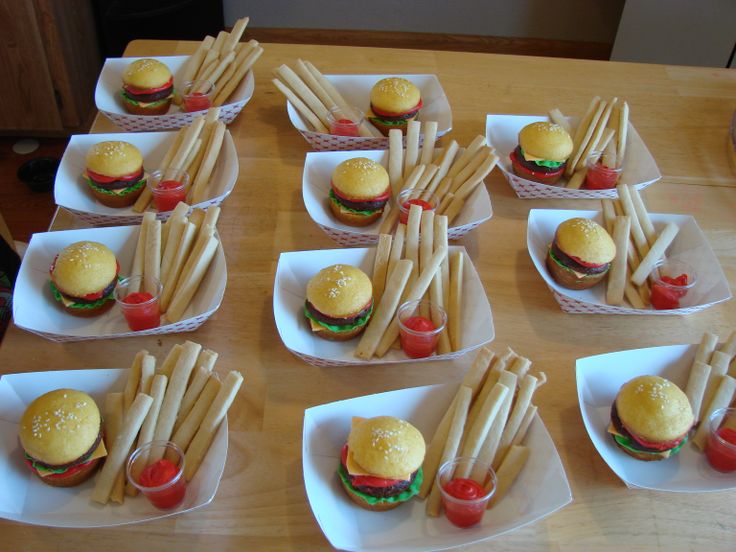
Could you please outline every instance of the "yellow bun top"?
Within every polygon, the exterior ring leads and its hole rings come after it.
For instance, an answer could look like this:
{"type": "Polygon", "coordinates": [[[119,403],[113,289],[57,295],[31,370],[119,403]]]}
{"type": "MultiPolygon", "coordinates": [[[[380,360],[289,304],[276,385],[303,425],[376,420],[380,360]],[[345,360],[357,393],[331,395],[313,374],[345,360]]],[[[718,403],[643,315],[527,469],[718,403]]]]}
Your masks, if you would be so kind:
{"type": "Polygon", "coordinates": [[[115,277],[117,270],[116,258],[112,251],[100,242],[82,241],[70,245],[62,250],[57,257],[54,269],[51,275],[53,282],[61,292],[74,297],[79,297],[100,291],[112,282],[115,277]]]}
{"type": "Polygon", "coordinates": [[[410,81],[404,78],[396,77],[390,77],[378,81],[373,87],[370,94],[370,100],[371,104],[380,110],[390,113],[400,113],[408,111],[415,107],[420,102],[421,94],[419,88],[410,81]]]}
{"type": "Polygon", "coordinates": [[[684,435],[693,425],[694,418],[690,403],[686,395],[678,386],[666,379],[656,376],[641,376],[631,380],[622,386],[616,399],[616,405],[619,418],[625,427],[631,432],[649,441],[658,442],[671,441],[684,435]]]}
{"type": "Polygon", "coordinates": [[[326,315],[335,318],[345,318],[356,314],[369,304],[372,298],[372,284],[370,278],[360,269],[350,265],[336,264],[320,270],[309,282],[307,286],[306,298],[317,310],[326,315]]]}
{"type": "Polygon", "coordinates": [[[78,459],[92,448],[100,432],[101,416],[95,401],[86,393],[72,389],[59,389],[47,393],[38,397],[28,405],[19,423],[19,437],[22,446],[29,455],[42,462],[51,465],[65,465],[78,459]]]}
{"type": "Polygon", "coordinates": [[[525,153],[541,159],[559,162],[565,161],[571,155],[573,148],[573,142],[571,137],[561,126],[554,123],[546,122],[536,122],[523,127],[519,133],[519,144],[525,153]]]}
{"type": "Polygon", "coordinates": [[[86,167],[96,173],[111,177],[119,177],[128,175],[137,172],[143,166],[143,158],[138,148],[130,143],[122,141],[104,141],[96,144],[89,149],[86,156],[86,167]]]}
{"type": "Polygon", "coordinates": [[[380,477],[389,479],[400,478],[417,470],[422,464],[425,454],[425,441],[419,430],[409,423],[401,419],[390,416],[380,416],[367,419],[354,425],[348,439],[348,447],[356,463],[370,474],[380,477]]]}
{"type": "Polygon", "coordinates": [[[133,62],[127,67],[122,76],[123,83],[142,89],[159,87],[164,85],[172,76],[168,67],[163,63],[155,59],[143,58],[133,62]]]}
{"type": "Polygon", "coordinates": [[[558,246],[564,253],[589,263],[600,264],[611,262],[616,254],[615,244],[606,230],[594,221],[584,218],[573,218],[565,221],[558,226],[556,233],[555,240],[558,246]]]}
{"type": "Polygon", "coordinates": [[[386,170],[380,163],[364,157],[355,157],[342,162],[333,170],[332,181],[335,188],[346,197],[358,199],[371,199],[383,194],[389,186],[389,176],[386,170]]]}

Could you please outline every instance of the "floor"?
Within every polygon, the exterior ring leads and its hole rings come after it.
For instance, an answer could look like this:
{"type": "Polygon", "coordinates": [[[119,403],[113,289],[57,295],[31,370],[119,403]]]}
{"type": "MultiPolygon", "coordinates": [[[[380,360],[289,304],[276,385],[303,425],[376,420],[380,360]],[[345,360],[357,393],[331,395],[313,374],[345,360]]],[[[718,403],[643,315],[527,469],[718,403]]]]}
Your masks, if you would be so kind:
{"type": "Polygon", "coordinates": [[[17,172],[21,165],[27,161],[39,157],[52,157],[60,159],[68,143],[68,138],[39,138],[40,146],[35,152],[23,155],[13,152],[13,145],[21,138],[13,137],[0,137],[0,214],[5,221],[14,240],[27,242],[33,233],[45,231],[48,227],[55,210],[53,190],[38,192],[33,191],[17,177],[17,172]]]}

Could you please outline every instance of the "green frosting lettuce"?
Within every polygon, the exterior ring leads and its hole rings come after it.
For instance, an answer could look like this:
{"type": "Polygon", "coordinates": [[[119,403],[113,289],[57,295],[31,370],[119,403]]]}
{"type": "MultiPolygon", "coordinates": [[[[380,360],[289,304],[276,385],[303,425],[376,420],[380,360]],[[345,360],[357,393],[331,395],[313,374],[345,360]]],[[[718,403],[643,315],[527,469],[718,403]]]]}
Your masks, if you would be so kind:
{"type": "Polygon", "coordinates": [[[89,186],[95,190],[99,192],[107,195],[116,196],[123,196],[129,194],[138,190],[147,183],[145,177],[138,181],[133,185],[124,189],[121,193],[115,193],[100,186],[95,183],[87,176],[83,176],[89,186]]]}
{"type": "Polygon", "coordinates": [[[317,319],[309,313],[305,302],[304,313],[306,317],[320,325],[334,332],[340,332],[351,331],[366,324],[372,314],[373,308],[373,304],[364,316],[356,320],[354,324],[337,326],[328,324],[317,319]]]}
{"type": "MultiPolygon", "coordinates": [[[[565,164],[565,161],[560,162],[549,160],[535,160],[531,162],[539,166],[556,169],[565,164]]],[[[520,150],[523,156],[524,153],[522,148],[520,146],[520,150]]]]}
{"type": "Polygon", "coordinates": [[[26,453],[24,453],[24,457],[31,463],[32,467],[38,471],[42,471],[41,470],[54,473],[55,474],[59,474],[68,471],[68,468],[53,469],[45,466],[42,466],[36,462],[33,458],[26,453]]]}
{"type": "MultiPolygon", "coordinates": [[[[155,107],[164,103],[170,100],[171,96],[176,92],[172,89],[172,93],[165,98],[151,102],[143,102],[147,103],[146,107],[155,107]]],[[[126,94],[124,90],[121,90],[120,94],[123,101],[127,102],[133,105],[138,106],[140,105],[140,102],[132,98],[126,94]]]]}
{"type": "Polygon", "coordinates": [[[406,490],[395,496],[380,498],[369,495],[355,489],[350,483],[349,475],[341,462],[337,471],[339,477],[349,491],[358,496],[369,504],[384,503],[390,503],[403,502],[418,494],[420,488],[423,480],[423,472],[422,467],[418,469],[416,476],[411,484],[406,490]]]}
{"type": "Polygon", "coordinates": [[[409,119],[401,120],[386,120],[379,117],[371,117],[370,120],[379,122],[384,125],[391,126],[399,126],[406,125],[409,119]]]}
{"type": "MultiPolygon", "coordinates": [[[[106,302],[112,300],[114,301],[114,289],[111,293],[103,297],[92,303],[80,303],[76,302],[69,306],[69,308],[82,309],[92,309],[100,306],[106,302]]],[[[52,293],[54,297],[57,301],[62,302],[62,295],[61,293],[52,281],[49,281],[52,293]]],[[[118,277],[118,281],[122,278],[118,277]]]]}
{"type": "Polygon", "coordinates": [[[356,214],[365,216],[369,216],[374,214],[377,210],[357,210],[346,206],[340,202],[338,197],[334,193],[333,189],[330,189],[329,194],[329,199],[334,203],[343,209],[356,214]]]}
{"type": "MultiPolygon", "coordinates": [[[[623,436],[614,434],[613,437],[618,444],[624,448],[638,454],[644,454],[659,455],[662,453],[668,451],[662,451],[656,452],[639,449],[633,440],[623,436]]],[[[687,436],[675,447],[668,450],[671,455],[677,454],[688,440],[687,436]]]]}

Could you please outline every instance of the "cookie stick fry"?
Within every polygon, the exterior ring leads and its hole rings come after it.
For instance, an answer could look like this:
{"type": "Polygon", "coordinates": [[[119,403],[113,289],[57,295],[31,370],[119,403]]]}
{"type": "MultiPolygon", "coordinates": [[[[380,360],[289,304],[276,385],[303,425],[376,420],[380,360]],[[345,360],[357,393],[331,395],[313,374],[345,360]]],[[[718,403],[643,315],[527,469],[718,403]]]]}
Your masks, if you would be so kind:
{"type": "Polygon", "coordinates": [[[435,144],[438,125],[438,121],[426,121],[422,123],[424,127],[424,139],[419,160],[419,164],[430,164],[432,161],[434,156],[435,144]]]}
{"type": "Polygon", "coordinates": [[[399,305],[401,296],[409,278],[412,268],[412,262],[404,259],[396,261],[388,276],[384,294],[359,342],[354,354],[358,358],[369,360],[374,354],[383,334],[393,318],[399,305]]]}
{"type": "Polygon", "coordinates": [[[537,387],[537,378],[531,374],[527,374],[524,378],[520,378],[521,383],[510,414],[504,428],[497,452],[494,457],[493,462],[494,469],[498,469],[501,461],[506,454],[520,426],[527,409],[531,403],[532,397],[537,387]]]}
{"type": "Polygon", "coordinates": [[[149,226],[146,232],[146,238],[144,259],[143,282],[143,291],[147,292],[154,296],[159,292],[157,281],[160,281],[161,251],[161,220],[154,220],[149,226]]]}
{"type": "MultiPolygon", "coordinates": [[[[395,201],[386,215],[384,215],[383,220],[379,229],[379,234],[384,233],[391,233],[395,224],[399,219],[399,209],[395,201]]],[[[422,177],[425,171],[425,165],[417,165],[407,179],[405,179],[400,191],[410,189],[414,189],[419,181],[422,177]]]]}
{"type": "Polygon", "coordinates": [[[419,152],[419,139],[421,123],[415,120],[411,120],[407,125],[406,138],[406,148],[404,156],[404,168],[403,172],[405,178],[408,176],[417,164],[419,152]]]}
{"type": "MultiPolygon", "coordinates": [[[[305,60],[305,64],[310,71],[320,83],[325,91],[330,95],[335,103],[342,109],[344,113],[350,113],[355,115],[351,108],[347,103],[342,95],[338,91],[311,62],[305,60]]],[[[367,137],[376,137],[380,138],[384,135],[370,123],[364,120],[360,127],[360,135],[367,137]]]]}
{"type": "Polygon", "coordinates": [[[389,259],[391,248],[392,238],[390,234],[381,234],[375,252],[372,281],[373,287],[374,307],[379,304],[385,288],[389,259]]]}
{"type": "Polygon", "coordinates": [[[620,108],[618,113],[617,140],[617,166],[618,168],[622,167],[624,162],[627,146],[628,125],[629,111],[628,103],[624,101],[620,108]]]}
{"type": "Polygon", "coordinates": [[[245,59],[237,68],[235,72],[228,82],[222,84],[219,91],[216,95],[212,105],[216,106],[220,106],[226,102],[230,96],[235,90],[251,68],[263,53],[263,48],[258,46],[249,52],[245,59]]]}
{"type": "Polygon", "coordinates": [[[441,454],[448,437],[451,421],[458,398],[463,387],[468,387],[471,391],[471,400],[479,395],[480,388],[488,371],[489,360],[494,355],[488,348],[483,347],[476,356],[471,366],[465,374],[456,394],[452,402],[437,427],[427,448],[423,465],[424,477],[419,493],[420,498],[425,498],[430,490],[440,463],[441,454]]]}
{"type": "Polygon", "coordinates": [[[452,351],[457,351],[462,349],[462,336],[461,332],[463,316],[463,295],[464,263],[464,255],[462,251],[456,251],[450,257],[450,299],[447,306],[449,337],[452,351]]]}
{"type": "MultiPolygon", "coordinates": [[[[105,437],[108,444],[114,443],[121,429],[124,412],[124,393],[117,392],[115,393],[108,393],[105,398],[104,409],[104,419],[105,437]]],[[[121,471],[116,477],[111,494],[115,494],[115,502],[122,503],[123,499],[124,475],[121,471]]]]}
{"type": "Polygon", "coordinates": [[[703,395],[699,413],[695,414],[695,418],[707,423],[707,418],[706,409],[711,402],[722,379],[728,372],[730,357],[719,351],[713,351],[709,364],[711,368],[703,395]]]}
{"type": "Polygon", "coordinates": [[[488,504],[487,509],[491,508],[500,501],[514,482],[524,467],[530,454],[530,448],[519,445],[513,445],[509,450],[503,462],[500,466],[497,472],[497,478],[498,484],[495,492],[488,504]]]}
{"type": "Polygon", "coordinates": [[[129,450],[135,441],[136,436],[153,401],[150,396],[139,393],[133,402],[130,409],[125,414],[120,432],[110,448],[109,453],[97,478],[91,497],[93,501],[102,504],[107,504],[118,472],[122,469],[129,450]]]}
{"type": "Polygon", "coordinates": [[[394,196],[398,195],[403,181],[403,156],[404,152],[402,142],[402,132],[398,129],[391,129],[389,132],[389,162],[388,169],[392,192],[394,196]]]}
{"type": "Polygon", "coordinates": [[[164,282],[163,292],[160,303],[160,309],[163,314],[167,310],[176,288],[176,284],[180,276],[183,267],[188,257],[194,243],[195,233],[195,225],[191,222],[187,222],[183,231],[179,244],[166,279],[164,282]]]}
{"type": "MultiPolygon", "coordinates": [[[[138,447],[153,440],[153,436],[160,409],[168,379],[165,375],[159,374],[154,377],[148,394],[152,397],[153,401],[141,427],[138,437],[137,444],[138,447]]],[[[145,465],[148,454],[145,450],[141,452],[143,458],[141,462],[136,463],[131,471],[135,481],[145,465]]],[[[130,496],[135,496],[139,493],[137,489],[129,480],[125,487],[126,494],[130,496]]]]}
{"type": "Polygon", "coordinates": [[[131,365],[128,371],[128,376],[123,394],[124,398],[123,403],[123,410],[128,409],[132,403],[137,393],[141,376],[141,367],[145,356],[148,355],[148,351],[144,349],[137,352],[131,365]]]}
{"type": "Polygon", "coordinates": [[[626,216],[620,216],[616,218],[614,226],[613,239],[616,249],[616,254],[612,262],[607,282],[606,301],[609,305],[619,305],[623,303],[625,285],[627,276],[626,271],[627,253],[627,249],[629,241],[630,223],[630,217],[626,216]]]}
{"type": "MultiPolygon", "coordinates": [[[[421,211],[420,224],[419,263],[419,273],[429,261],[433,252],[434,224],[434,212],[430,210],[421,211]]],[[[421,316],[428,318],[431,316],[431,310],[427,304],[422,302],[419,311],[421,316]]]]}
{"type": "MultiPolygon", "coordinates": [[[[221,388],[221,383],[217,375],[213,373],[209,376],[201,393],[186,416],[176,429],[170,441],[176,443],[185,453],[203,420],[207,412],[221,388]]],[[[165,456],[169,460],[174,461],[176,457],[174,452],[170,450],[165,456]]]]}
{"type": "Polygon", "coordinates": [[[393,237],[388,263],[387,272],[387,278],[390,277],[392,271],[397,261],[399,261],[402,257],[405,238],[406,225],[400,224],[397,228],[393,237]]]}
{"type": "Polygon", "coordinates": [[[691,405],[692,411],[694,415],[694,423],[696,424],[701,420],[700,416],[700,412],[702,408],[703,399],[709,379],[711,371],[711,366],[699,360],[695,360],[691,368],[685,390],[685,393],[691,405]]]}
{"type": "Polygon", "coordinates": [[[226,377],[215,399],[208,410],[206,415],[185,454],[185,478],[189,482],[197,471],[211,443],[217,429],[226,415],[243,381],[242,375],[236,371],[230,371],[226,377]]]}
{"type": "MultiPolygon", "coordinates": [[[[591,123],[600,105],[601,98],[599,96],[595,96],[591,101],[585,114],[576,129],[573,139],[573,155],[579,150],[584,139],[588,131],[592,132],[591,123]]],[[[567,176],[571,176],[574,169],[569,163],[566,172],[567,176]]]]}
{"type": "Polygon", "coordinates": [[[290,68],[284,64],[274,70],[275,74],[293,90],[309,107],[320,120],[325,127],[329,128],[329,124],[328,110],[314,93],[309,89],[301,78],[290,68]]]}
{"type": "Polygon", "coordinates": [[[207,51],[211,48],[215,41],[214,37],[208,35],[202,41],[195,52],[188,58],[180,78],[180,82],[183,83],[193,81],[195,76],[199,70],[206,55],[207,51]]]}
{"type": "MultiPolygon", "coordinates": [[[[420,273],[419,277],[411,287],[406,298],[407,301],[417,300],[424,295],[429,285],[434,274],[439,268],[443,260],[447,255],[447,248],[441,247],[435,251],[427,267],[420,273]]],[[[399,335],[399,331],[397,319],[395,316],[388,326],[380,341],[376,351],[377,356],[383,357],[399,335]]]]}
{"type": "Polygon", "coordinates": [[[636,285],[640,285],[644,282],[655,267],[656,263],[664,254],[666,250],[675,238],[680,228],[673,222],[671,222],[666,225],[649,251],[631,277],[631,281],[636,285]]]}
{"type": "Polygon", "coordinates": [[[206,349],[201,351],[195,364],[196,368],[187,388],[181,403],[174,427],[175,431],[191,409],[196,400],[201,393],[213,369],[219,355],[216,352],[206,349]]]}
{"type": "Polygon", "coordinates": [[[727,407],[733,399],[736,388],[736,380],[730,376],[726,375],[721,377],[716,390],[710,402],[702,412],[701,417],[701,422],[692,441],[699,449],[703,450],[710,431],[709,424],[705,422],[716,409],[727,407]]]}
{"type": "MultiPolygon", "coordinates": [[[[469,387],[461,386],[451,407],[453,413],[448,432],[439,463],[440,466],[456,457],[460,444],[472,396],[472,391],[469,387]]],[[[429,517],[437,517],[439,513],[441,501],[441,494],[434,476],[427,479],[431,488],[426,507],[426,512],[429,517]]]]}
{"type": "Polygon", "coordinates": [[[327,133],[328,129],[309,107],[284,84],[278,79],[272,79],[272,83],[285,95],[288,100],[297,110],[300,114],[313,128],[316,132],[327,133]]]}
{"type": "Polygon", "coordinates": [[[217,238],[213,237],[208,240],[198,256],[197,256],[190,272],[183,275],[183,279],[178,283],[170,304],[166,312],[166,316],[170,322],[177,322],[181,320],[194,295],[199,287],[216,252],[219,243],[217,238]]]}

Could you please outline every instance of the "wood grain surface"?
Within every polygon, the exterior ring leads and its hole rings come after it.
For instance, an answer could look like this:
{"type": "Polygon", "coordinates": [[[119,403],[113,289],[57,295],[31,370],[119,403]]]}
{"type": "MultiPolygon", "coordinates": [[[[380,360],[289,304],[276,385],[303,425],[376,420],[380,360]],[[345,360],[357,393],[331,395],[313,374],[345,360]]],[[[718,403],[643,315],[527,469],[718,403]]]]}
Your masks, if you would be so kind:
{"type": "MultiPolygon", "coordinates": [[[[733,289],[736,279],[736,179],[728,162],[727,129],[736,104],[736,71],[726,70],[468,53],[274,44],[265,44],[265,53],[256,66],[256,94],[231,127],[239,152],[240,174],[237,186],[224,205],[219,228],[227,258],[229,277],[224,302],[213,318],[194,334],[55,344],[11,326],[0,350],[0,373],[128,366],[135,351],[146,348],[161,359],[171,345],[189,338],[221,353],[217,371],[241,370],[246,380],[229,415],[230,447],[222,483],[214,501],[206,509],[156,522],[102,530],[58,530],[0,521],[3,550],[210,550],[322,550],[330,548],[309,509],[302,480],[301,431],[305,407],[387,390],[458,380],[471,360],[358,368],[317,368],[304,363],[284,349],[275,327],[272,311],[273,280],[279,252],[336,247],[309,218],[301,199],[301,172],[308,145],[288,122],[283,97],[270,85],[271,69],[300,57],[312,61],[325,73],[434,73],[439,76],[453,110],[453,137],[464,145],[485,128],[485,113],[540,114],[557,105],[564,113],[581,115],[593,95],[624,97],[630,104],[632,121],[658,163],[664,178],[643,193],[651,212],[693,214],[707,236],[733,289]]],[[[562,312],[533,266],[526,249],[526,222],[529,208],[597,208],[597,201],[519,200],[497,169],[485,180],[493,202],[494,217],[463,240],[482,279],[493,310],[497,351],[508,345],[533,360],[535,368],[546,372],[550,381],[535,398],[541,417],[554,439],[570,481],[575,502],[546,519],[467,550],[571,550],[575,551],[726,550],[736,549],[736,493],[679,494],[628,490],[599,457],[584,429],[577,403],[574,372],[575,358],[630,348],[697,342],[706,329],[725,337],[736,325],[736,305],[733,300],[689,317],[569,315],[562,312]]],[[[127,49],[129,55],[181,54],[193,51],[195,43],[135,41],[127,49]]],[[[99,117],[93,131],[110,132],[115,127],[99,117]]],[[[54,224],[64,228],[70,221],[60,215],[54,224]]]]}

